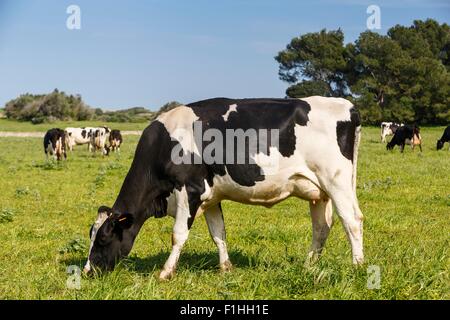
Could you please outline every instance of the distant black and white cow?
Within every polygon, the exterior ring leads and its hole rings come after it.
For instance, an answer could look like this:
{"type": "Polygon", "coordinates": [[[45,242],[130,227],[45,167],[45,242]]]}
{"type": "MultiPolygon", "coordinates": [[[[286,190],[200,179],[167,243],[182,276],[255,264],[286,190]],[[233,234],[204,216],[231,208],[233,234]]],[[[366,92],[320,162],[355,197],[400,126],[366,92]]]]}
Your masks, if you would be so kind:
{"type": "Polygon", "coordinates": [[[91,135],[91,139],[90,143],[93,147],[93,151],[95,152],[97,150],[101,150],[102,154],[104,155],[108,155],[109,153],[109,149],[106,144],[109,139],[109,137],[111,130],[107,127],[96,127],[98,128],[94,128],[91,135]]]}
{"type": "Polygon", "coordinates": [[[112,130],[109,136],[109,149],[116,152],[120,152],[120,147],[123,141],[123,139],[120,130],[114,130],[116,129],[112,130]]]}
{"type": "Polygon", "coordinates": [[[88,151],[92,151],[93,144],[92,146],[91,143],[91,137],[93,133],[96,128],[92,127],[75,128],[71,128],[69,127],[65,129],[66,135],[66,142],[68,147],[70,151],[73,151],[73,146],[78,145],[88,144],[88,151]]]}
{"type": "Polygon", "coordinates": [[[422,152],[420,129],[417,125],[405,125],[398,128],[390,142],[386,146],[387,150],[392,150],[397,144],[400,148],[400,151],[403,152],[405,144],[411,144],[413,151],[417,144],[422,152]]]}
{"type": "Polygon", "coordinates": [[[47,131],[44,137],[44,151],[46,155],[48,161],[48,154],[53,155],[54,159],[60,161],[62,157],[67,158],[66,154],[65,133],[64,131],[58,128],[54,128],[47,131]]]}
{"type": "Polygon", "coordinates": [[[394,135],[398,128],[404,125],[403,123],[386,122],[382,122],[381,125],[381,142],[386,142],[386,137],[392,135],[394,135]]]}
{"type": "Polygon", "coordinates": [[[442,136],[437,142],[437,150],[439,150],[443,148],[445,142],[449,142],[449,151],[450,149],[450,125],[446,127],[442,136]]]}
{"type": "Polygon", "coordinates": [[[218,248],[221,269],[227,271],[231,266],[225,240],[225,228],[220,201],[227,199],[243,203],[269,207],[291,196],[309,201],[312,222],[313,238],[307,260],[316,259],[320,254],[327,238],[332,224],[332,203],[336,208],[352,248],[353,264],[363,263],[363,216],[360,210],[356,194],[356,178],[357,156],[360,137],[360,120],[358,112],[349,101],[341,98],[327,98],[314,96],[302,99],[235,99],[217,98],[180,106],[161,115],[145,129],[137,146],[133,162],[112,208],[101,206],[90,233],[91,243],[84,271],[88,272],[95,268],[102,270],[112,270],[119,259],[128,255],[143,224],[150,217],[161,217],[169,215],[175,218],[172,237],[172,250],[160,275],[160,279],[169,279],[174,273],[179,256],[196,216],[204,214],[212,238],[218,248]]]}

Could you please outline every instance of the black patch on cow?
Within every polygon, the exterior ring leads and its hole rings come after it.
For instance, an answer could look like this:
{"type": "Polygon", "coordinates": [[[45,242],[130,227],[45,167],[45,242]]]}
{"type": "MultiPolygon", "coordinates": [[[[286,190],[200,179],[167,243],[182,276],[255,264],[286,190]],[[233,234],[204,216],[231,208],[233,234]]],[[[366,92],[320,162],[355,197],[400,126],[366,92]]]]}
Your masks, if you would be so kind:
{"type": "Polygon", "coordinates": [[[86,138],[86,131],[84,128],[81,133],[82,137],[85,138],[86,138]]]}
{"type": "Polygon", "coordinates": [[[57,128],[54,128],[47,131],[44,137],[44,151],[46,155],[47,153],[47,149],[50,144],[52,145],[53,150],[56,150],[56,144],[59,139],[61,139],[61,150],[62,154],[56,154],[57,158],[57,160],[61,160],[62,156],[64,156],[64,158],[67,158],[66,152],[65,137],[65,131],[61,129],[57,128]]]}
{"type": "Polygon", "coordinates": [[[185,185],[188,193],[201,195],[205,189],[203,181],[207,176],[207,172],[204,165],[180,164],[174,164],[171,160],[171,153],[173,148],[180,143],[177,141],[173,141],[163,124],[157,121],[153,121],[144,131],[137,146],[133,162],[120,191],[119,195],[113,208],[119,212],[142,213],[147,217],[154,216],[163,216],[167,214],[167,203],[166,199],[176,187],[179,191],[185,185]]]}
{"type": "Polygon", "coordinates": [[[115,130],[111,130],[110,137],[110,141],[115,140],[122,142],[123,141],[122,136],[120,130],[119,130],[113,129],[115,130]]]}
{"type": "Polygon", "coordinates": [[[447,126],[442,136],[438,141],[437,139],[437,150],[439,150],[443,148],[443,147],[446,142],[450,142],[450,126],[447,126]]]}
{"type": "Polygon", "coordinates": [[[350,110],[350,121],[338,121],[336,127],[337,141],[341,152],[343,156],[353,162],[354,148],[355,141],[356,127],[360,126],[361,123],[359,113],[353,106],[350,110]]]}
{"type": "MultiPolygon", "coordinates": [[[[295,131],[295,124],[305,126],[309,120],[308,115],[312,107],[306,102],[298,99],[238,99],[216,98],[188,104],[202,123],[203,131],[213,128],[219,130],[226,138],[226,129],[236,130],[241,129],[245,132],[255,129],[257,142],[260,140],[260,129],[267,129],[267,138],[270,138],[272,129],[279,130],[279,140],[278,150],[285,158],[294,154],[296,142],[295,131]],[[237,105],[236,110],[229,113],[226,122],[223,116],[229,111],[230,105],[237,105]]],[[[228,164],[226,160],[226,153],[223,154],[222,164],[208,165],[208,180],[209,184],[215,174],[223,176],[227,172],[235,182],[243,186],[253,186],[258,181],[265,180],[259,165],[251,163],[250,159],[258,152],[269,154],[270,147],[276,144],[268,139],[266,148],[249,151],[250,140],[245,139],[245,157],[244,164],[228,164]]],[[[203,141],[203,150],[214,141],[203,141]]],[[[236,159],[237,140],[234,142],[234,154],[236,159]]],[[[223,139],[223,150],[226,150],[227,139],[223,139]]]]}
{"type": "Polygon", "coordinates": [[[156,197],[152,204],[152,211],[153,209],[152,215],[156,218],[161,218],[167,215],[167,208],[168,204],[167,201],[167,197],[171,194],[165,193],[167,194],[162,194],[156,197]]]}
{"type": "Polygon", "coordinates": [[[400,126],[399,124],[395,123],[394,123],[390,125],[390,128],[393,134],[395,134],[395,133],[400,126]]]}
{"type": "Polygon", "coordinates": [[[420,132],[420,128],[415,125],[406,125],[398,128],[390,142],[386,145],[387,150],[392,150],[397,144],[400,148],[400,149],[402,153],[406,142],[406,139],[412,140],[414,135],[415,134],[419,134],[420,132]]]}

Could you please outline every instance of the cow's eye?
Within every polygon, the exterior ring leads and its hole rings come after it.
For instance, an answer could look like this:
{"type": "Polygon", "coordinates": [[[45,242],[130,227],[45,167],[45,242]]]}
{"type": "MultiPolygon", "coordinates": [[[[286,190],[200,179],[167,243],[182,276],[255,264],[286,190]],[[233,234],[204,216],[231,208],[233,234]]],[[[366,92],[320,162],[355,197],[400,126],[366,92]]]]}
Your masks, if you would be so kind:
{"type": "Polygon", "coordinates": [[[101,234],[103,235],[98,236],[98,244],[101,246],[105,246],[111,242],[113,237],[111,235],[107,235],[101,234]]]}
{"type": "Polygon", "coordinates": [[[96,239],[99,245],[104,246],[105,246],[110,243],[113,239],[114,235],[113,236],[112,228],[106,228],[102,227],[97,233],[96,235],[96,239]]]}

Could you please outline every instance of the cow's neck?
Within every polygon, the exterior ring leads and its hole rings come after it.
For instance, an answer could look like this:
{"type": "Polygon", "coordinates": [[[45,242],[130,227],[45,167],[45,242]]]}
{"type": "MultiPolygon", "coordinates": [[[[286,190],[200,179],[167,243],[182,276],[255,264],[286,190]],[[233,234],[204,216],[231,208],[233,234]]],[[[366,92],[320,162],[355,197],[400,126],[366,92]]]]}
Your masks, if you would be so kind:
{"type": "Polygon", "coordinates": [[[150,182],[148,179],[148,175],[144,173],[149,171],[141,164],[137,164],[133,163],[125,179],[118,196],[112,208],[113,213],[128,213],[134,216],[136,227],[140,228],[146,219],[150,217],[150,205],[154,196],[150,186],[150,182]]]}

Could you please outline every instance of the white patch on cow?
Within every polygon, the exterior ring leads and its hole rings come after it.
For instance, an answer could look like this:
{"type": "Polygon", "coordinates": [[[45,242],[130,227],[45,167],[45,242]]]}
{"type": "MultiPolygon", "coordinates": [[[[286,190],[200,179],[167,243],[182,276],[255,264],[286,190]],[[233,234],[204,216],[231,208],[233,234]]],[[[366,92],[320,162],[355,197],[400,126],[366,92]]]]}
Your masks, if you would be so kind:
{"type": "Polygon", "coordinates": [[[109,139],[110,131],[112,131],[108,128],[102,127],[97,127],[99,128],[94,128],[91,132],[91,137],[90,144],[93,148],[94,151],[99,150],[101,150],[102,154],[106,155],[107,153],[106,147],[106,143],[109,139]]]}
{"type": "Polygon", "coordinates": [[[90,134],[94,131],[92,130],[97,129],[93,127],[77,128],[69,127],[65,129],[66,135],[66,143],[68,148],[72,151],[74,146],[77,145],[89,144],[89,150],[91,150],[91,144],[90,146],[91,139],[90,134]],[[82,135],[83,130],[85,130],[85,135],[83,138],[83,133],[82,135]]]}
{"type": "Polygon", "coordinates": [[[193,153],[200,157],[201,155],[195,142],[193,127],[195,121],[199,119],[192,110],[192,109],[185,106],[179,106],[160,115],[156,120],[160,122],[164,125],[170,136],[174,140],[178,141],[181,145],[184,152],[188,152],[193,153]]]}
{"type": "Polygon", "coordinates": [[[91,253],[96,237],[98,231],[104,223],[108,217],[108,215],[106,212],[102,212],[100,213],[99,213],[95,222],[92,229],[91,240],[90,246],[89,248],[88,259],[84,267],[84,272],[86,273],[90,271],[91,267],[89,259],[91,253]]]}
{"type": "Polygon", "coordinates": [[[330,124],[333,120],[338,121],[350,121],[350,114],[348,110],[353,107],[353,104],[349,101],[343,98],[326,97],[316,96],[313,96],[299,99],[305,101],[311,106],[311,110],[308,114],[309,121],[314,122],[314,126],[320,126],[320,123],[326,123],[330,124]]]}
{"type": "Polygon", "coordinates": [[[204,181],[205,190],[201,196],[200,195],[200,200],[205,201],[211,199],[212,193],[211,187],[209,185],[206,179],[204,181]]]}
{"type": "Polygon", "coordinates": [[[231,105],[230,105],[228,110],[227,111],[223,116],[225,122],[228,121],[228,118],[231,112],[237,112],[237,104],[233,104],[231,105]]]}
{"type": "Polygon", "coordinates": [[[251,157],[254,163],[258,165],[261,169],[261,174],[266,176],[271,175],[277,175],[280,168],[280,160],[282,156],[276,147],[271,146],[269,149],[269,155],[265,153],[260,152],[251,157]]]}
{"type": "Polygon", "coordinates": [[[55,149],[55,153],[56,159],[57,159],[63,156],[62,138],[63,137],[61,137],[57,139],[55,149]]]}
{"type": "Polygon", "coordinates": [[[393,132],[391,128],[392,122],[382,122],[381,125],[381,140],[382,142],[386,142],[386,137],[390,135],[393,135],[393,132]]]}

